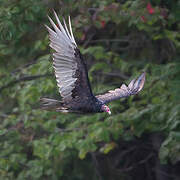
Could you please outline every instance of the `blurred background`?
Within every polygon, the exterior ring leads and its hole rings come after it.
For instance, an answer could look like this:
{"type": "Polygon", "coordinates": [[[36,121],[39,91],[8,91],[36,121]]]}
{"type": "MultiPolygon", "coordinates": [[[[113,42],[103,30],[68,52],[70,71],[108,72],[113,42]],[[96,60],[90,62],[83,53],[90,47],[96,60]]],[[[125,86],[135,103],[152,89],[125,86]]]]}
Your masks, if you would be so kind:
{"type": "Polygon", "coordinates": [[[0,2],[0,179],[5,180],[23,179],[36,180],[60,180],[143,180],[180,180],[180,73],[180,65],[179,61],[180,55],[180,0],[94,0],[83,0],[79,1],[67,0],[7,0],[0,2]],[[112,115],[108,117],[107,113],[87,115],[63,114],[39,110],[39,101],[40,97],[60,98],[53,73],[48,36],[44,24],[50,25],[48,21],[47,15],[54,17],[52,9],[56,11],[61,19],[71,17],[73,30],[76,41],[86,61],[94,94],[99,94],[120,86],[123,82],[128,83],[134,78],[139,76],[143,71],[147,72],[145,87],[138,95],[110,103],[112,115]]]}

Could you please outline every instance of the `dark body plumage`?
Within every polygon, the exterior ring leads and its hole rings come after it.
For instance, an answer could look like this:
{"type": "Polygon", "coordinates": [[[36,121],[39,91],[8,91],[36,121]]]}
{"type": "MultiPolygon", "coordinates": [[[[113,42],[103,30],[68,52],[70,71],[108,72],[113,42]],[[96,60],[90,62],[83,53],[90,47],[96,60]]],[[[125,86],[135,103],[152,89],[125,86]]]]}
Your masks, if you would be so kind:
{"type": "Polygon", "coordinates": [[[47,26],[46,27],[49,32],[50,47],[56,51],[53,54],[53,65],[55,72],[57,83],[62,100],[60,101],[55,100],[47,98],[41,98],[41,108],[49,110],[54,110],[62,112],[90,113],[103,112],[108,112],[110,115],[110,109],[104,104],[114,100],[118,99],[122,97],[126,97],[138,93],[143,87],[145,79],[145,72],[136,80],[132,80],[129,85],[130,86],[123,85],[119,88],[109,92],[103,95],[94,96],[89,81],[87,69],[83,58],[77,46],[73,36],[70,19],[69,17],[69,31],[66,24],[64,20],[64,28],[58,18],[55,12],[54,12],[58,25],[54,23],[50,17],[49,18],[54,30],[53,30],[47,26]]]}

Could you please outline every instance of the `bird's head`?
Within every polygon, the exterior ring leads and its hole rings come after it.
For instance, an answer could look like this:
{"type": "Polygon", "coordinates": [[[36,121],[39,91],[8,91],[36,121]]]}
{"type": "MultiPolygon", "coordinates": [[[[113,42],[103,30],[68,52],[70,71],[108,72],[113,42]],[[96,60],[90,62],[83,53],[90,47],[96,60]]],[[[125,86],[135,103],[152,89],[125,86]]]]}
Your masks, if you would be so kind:
{"type": "Polygon", "coordinates": [[[104,104],[104,105],[101,106],[101,110],[104,112],[107,112],[110,116],[111,114],[111,112],[108,106],[104,104]]]}

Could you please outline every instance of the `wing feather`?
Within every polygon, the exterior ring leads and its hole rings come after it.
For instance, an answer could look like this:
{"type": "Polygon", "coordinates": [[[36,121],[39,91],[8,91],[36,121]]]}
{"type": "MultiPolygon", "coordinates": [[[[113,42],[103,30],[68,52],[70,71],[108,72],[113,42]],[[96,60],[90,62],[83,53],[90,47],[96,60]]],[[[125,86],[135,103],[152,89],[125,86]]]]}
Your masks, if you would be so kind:
{"type": "Polygon", "coordinates": [[[69,38],[72,40],[71,36],[69,32],[64,18],[63,17],[63,21],[65,29],[69,38]]]}
{"type": "Polygon", "coordinates": [[[84,63],[83,59],[77,46],[73,35],[70,18],[69,16],[69,30],[68,28],[64,19],[63,18],[64,26],[61,23],[55,11],[54,10],[54,14],[57,22],[57,26],[49,16],[48,17],[50,22],[53,28],[54,29],[52,29],[46,25],[45,26],[47,29],[49,33],[50,45],[51,48],[55,50],[53,54],[53,65],[55,73],[58,88],[64,102],[69,101],[67,102],[72,101],[76,98],[79,98],[79,101],[83,101],[84,97],[93,97],[88,77],[86,66],[84,63]]]}
{"type": "Polygon", "coordinates": [[[141,91],[144,85],[145,81],[145,72],[141,74],[137,80],[135,79],[134,79],[130,82],[128,86],[127,86],[124,84],[123,83],[121,87],[114,90],[111,90],[107,92],[109,93],[104,93],[106,94],[96,96],[97,99],[104,103],[107,103],[120,98],[126,97],[137,94],[141,91]]]}
{"type": "Polygon", "coordinates": [[[71,46],[72,45],[70,40],[69,42],[69,40],[65,35],[63,32],[63,30],[64,28],[60,30],[50,17],[48,16],[50,22],[56,32],[56,33],[58,37],[58,39],[62,39],[63,40],[62,43],[64,40],[64,45],[70,45],[71,46]],[[66,41],[67,44],[65,44],[66,41]]]}
{"type": "Polygon", "coordinates": [[[73,34],[72,31],[70,16],[69,15],[69,27],[71,35],[72,41],[77,47],[73,34]]]}

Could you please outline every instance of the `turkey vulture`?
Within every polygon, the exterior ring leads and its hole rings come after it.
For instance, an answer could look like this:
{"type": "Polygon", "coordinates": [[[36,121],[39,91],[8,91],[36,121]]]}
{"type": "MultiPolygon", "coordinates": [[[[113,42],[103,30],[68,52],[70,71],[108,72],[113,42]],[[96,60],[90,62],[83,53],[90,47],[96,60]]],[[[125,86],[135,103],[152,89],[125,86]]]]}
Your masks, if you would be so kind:
{"type": "Polygon", "coordinates": [[[93,96],[92,91],[88,77],[87,69],[83,57],[80,52],[75,41],[72,31],[70,17],[69,18],[69,29],[67,26],[64,19],[63,21],[64,25],[62,25],[56,13],[54,12],[55,17],[57,22],[57,26],[50,17],[48,17],[50,22],[54,29],[52,29],[45,25],[49,33],[50,47],[54,50],[53,54],[53,65],[55,73],[57,84],[62,100],[60,101],[52,99],[46,98],[41,98],[41,108],[48,110],[55,110],[59,112],[89,113],[106,112],[111,115],[111,112],[109,108],[106,104],[107,103],[114,100],[136,94],[143,88],[145,80],[145,73],[142,73],[138,79],[133,79],[127,87],[124,83],[120,88],[110,91],[102,95],[93,96]]]}

